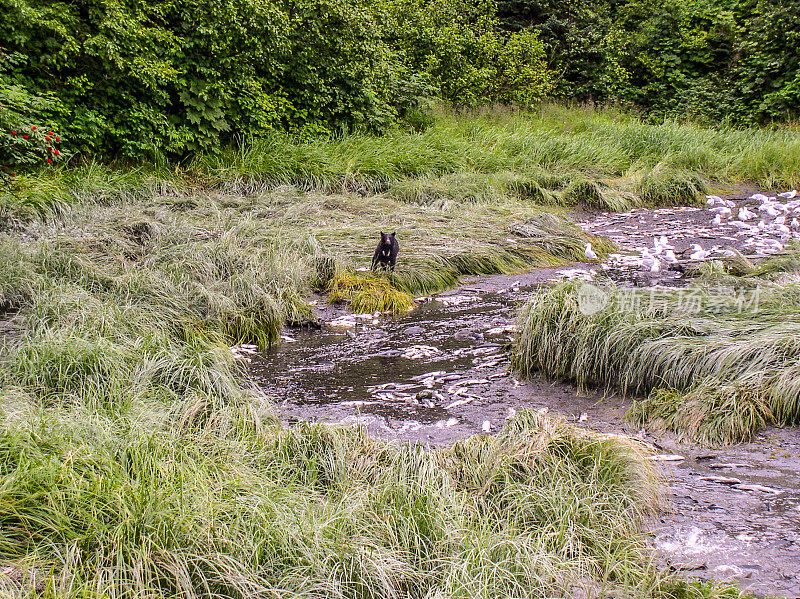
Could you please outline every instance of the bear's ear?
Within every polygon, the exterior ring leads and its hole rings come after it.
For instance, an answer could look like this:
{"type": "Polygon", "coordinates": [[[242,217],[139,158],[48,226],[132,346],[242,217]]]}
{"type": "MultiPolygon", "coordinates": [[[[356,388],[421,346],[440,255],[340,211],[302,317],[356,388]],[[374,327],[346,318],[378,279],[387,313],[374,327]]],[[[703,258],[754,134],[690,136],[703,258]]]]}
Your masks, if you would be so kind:
{"type": "Polygon", "coordinates": [[[381,238],[382,237],[385,235],[383,231],[380,231],[381,238]]]}
{"type": "Polygon", "coordinates": [[[396,235],[396,232],[392,232],[394,233],[391,233],[391,237],[393,237],[393,239],[396,235]]]}

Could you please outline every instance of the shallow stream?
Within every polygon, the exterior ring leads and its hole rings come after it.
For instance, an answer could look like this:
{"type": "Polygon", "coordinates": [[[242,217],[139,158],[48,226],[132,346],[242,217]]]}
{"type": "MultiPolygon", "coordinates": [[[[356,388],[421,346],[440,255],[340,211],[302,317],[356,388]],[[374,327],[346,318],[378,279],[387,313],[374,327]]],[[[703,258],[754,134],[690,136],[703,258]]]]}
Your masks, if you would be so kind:
{"type": "MultiPolygon", "coordinates": [[[[251,356],[251,373],[262,388],[280,403],[284,419],[361,424],[380,437],[417,441],[428,444],[446,444],[466,435],[497,432],[516,409],[546,410],[591,429],[637,436],[653,444],[661,454],[682,456],[681,460],[660,462],[666,478],[665,509],[660,519],[652,523],[652,541],[663,565],[694,576],[735,581],[755,594],[800,597],[800,429],[765,430],[754,442],[717,451],[677,444],[670,435],[653,435],[630,427],[623,418],[630,401],[613,395],[579,393],[573,385],[536,379],[520,380],[509,369],[509,345],[512,340],[516,308],[541,286],[562,277],[589,277],[596,266],[578,265],[560,269],[541,269],[522,275],[466,278],[458,289],[440,294],[400,318],[365,316],[355,319],[340,308],[326,306],[320,297],[320,316],[328,323],[320,330],[286,330],[286,341],[268,352],[251,356]],[[734,489],[731,478],[744,485],[734,489]]],[[[737,248],[737,236],[704,229],[708,216],[703,209],[664,209],[654,211],[642,210],[620,215],[581,215],[585,229],[612,237],[622,249],[631,249],[667,231],[682,249],[694,242],[708,243],[708,239],[737,248]]],[[[671,271],[643,278],[633,271],[630,284],[680,284],[679,275],[671,271]]]]}

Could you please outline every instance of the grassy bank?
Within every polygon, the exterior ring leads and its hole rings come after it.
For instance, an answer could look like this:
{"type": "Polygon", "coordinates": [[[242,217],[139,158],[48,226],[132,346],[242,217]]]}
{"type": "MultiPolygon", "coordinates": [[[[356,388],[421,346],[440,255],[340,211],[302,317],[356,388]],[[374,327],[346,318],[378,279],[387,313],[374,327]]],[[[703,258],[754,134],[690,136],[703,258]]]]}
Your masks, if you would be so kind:
{"type": "Polygon", "coordinates": [[[635,422],[673,431],[690,440],[713,445],[746,440],[767,424],[800,424],[800,318],[799,255],[775,258],[747,276],[725,274],[720,267],[708,269],[702,284],[687,290],[662,291],[622,289],[610,285],[588,288],[592,294],[601,293],[603,310],[586,310],[586,288],[579,284],[563,284],[543,293],[521,310],[519,339],[515,355],[515,366],[527,375],[535,371],[557,378],[576,381],[581,386],[600,386],[643,398],[635,402],[629,415],[635,422]]]}
{"type": "Polygon", "coordinates": [[[5,395],[2,401],[0,519],[3,523],[0,559],[12,575],[3,579],[6,588],[62,597],[220,596],[391,597],[545,597],[582,590],[646,588],[655,582],[640,528],[655,506],[656,482],[638,446],[523,414],[498,436],[466,439],[450,449],[428,450],[373,441],[360,430],[308,425],[283,430],[251,403],[198,413],[187,410],[179,421],[145,422],[48,409],[24,395],[5,395]]]}
{"type": "Polygon", "coordinates": [[[314,194],[283,187],[270,193],[244,196],[214,194],[189,196],[170,194],[76,205],[55,223],[33,222],[23,229],[0,234],[0,332],[0,387],[20,387],[56,405],[89,402],[96,409],[114,413],[140,400],[172,405],[197,396],[210,403],[233,400],[240,392],[230,346],[244,341],[265,347],[277,341],[284,323],[305,323],[313,318],[307,298],[312,290],[330,292],[330,300],[345,299],[358,311],[406,310],[412,295],[439,291],[455,284],[461,274],[509,272],[580,258],[587,237],[570,222],[535,206],[512,200],[485,205],[458,205],[447,211],[425,206],[403,204],[389,198],[314,194]],[[396,273],[375,275],[358,271],[369,266],[378,231],[398,228],[402,251],[396,273]]]}
{"type": "Polygon", "coordinates": [[[630,114],[614,110],[545,105],[530,114],[493,110],[478,114],[436,113],[431,126],[421,133],[397,130],[380,137],[354,134],[336,138],[300,139],[278,134],[268,139],[246,140],[242,145],[211,156],[199,156],[181,165],[74,166],[22,179],[22,192],[15,197],[5,194],[0,201],[0,218],[11,213],[50,213],[77,202],[103,202],[169,191],[215,190],[235,194],[261,193],[282,185],[328,193],[351,191],[366,195],[381,193],[399,201],[445,207],[454,203],[489,202],[511,198],[542,204],[582,205],[619,211],[642,205],[668,205],[698,201],[706,190],[748,182],[767,188],[800,186],[800,133],[795,129],[713,129],[685,123],[646,124],[630,114]]]}
{"type": "Polygon", "coordinates": [[[705,180],[716,184],[750,180],[768,188],[778,185],[800,185],[800,133],[791,129],[772,131],[761,129],[714,129],[673,122],[656,125],[644,124],[633,116],[618,111],[546,105],[532,114],[492,111],[479,115],[438,114],[433,126],[421,133],[398,132],[384,137],[351,136],[340,139],[304,142],[283,138],[252,142],[242,149],[199,159],[192,166],[218,183],[241,186],[286,183],[332,188],[344,185],[384,190],[405,198],[453,194],[480,197],[497,193],[539,193],[535,185],[550,189],[564,189],[571,181],[586,178],[605,182],[613,188],[643,193],[652,201],[669,202],[668,194],[662,194],[669,180],[705,180]]]}

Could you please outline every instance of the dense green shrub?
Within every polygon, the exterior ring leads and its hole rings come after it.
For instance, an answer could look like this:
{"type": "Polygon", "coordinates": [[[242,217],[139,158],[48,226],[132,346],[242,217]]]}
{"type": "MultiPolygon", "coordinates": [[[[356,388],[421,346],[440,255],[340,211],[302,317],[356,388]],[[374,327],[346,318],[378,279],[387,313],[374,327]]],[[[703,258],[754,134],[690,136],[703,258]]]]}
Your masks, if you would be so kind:
{"type": "Polygon", "coordinates": [[[16,57],[5,53],[4,48],[0,47],[0,113],[0,183],[7,187],[11,185],[18,173],[33,169],[44,164],[52,164],[61,159],[61,151],[57,148],[61,140],[59,135],[49,129],[46,114],[52,99],[34,96],[20,86],[12,84],[5,73],[10,64],[14,63],[16,57]]]}
{"type": "Polygon", "coordinates": [[[497,36],[497,5],[495,0],[387,0],[388,18],[385,28],[385,37],[388,43],[402,54],[404,63],[413,71],[438,86],[442,98],[456,106],[470,107],[489,102],[528,105],[543,98],[550,90],[550,77],[545,66],[545,53],[536,33],[518,32],[506,37],[497,36]]]}
{"type": "Polygon", "coordinates": [[[283,3],[254,0],[96,0],[54,1],[21,0],[0,4],[0,36],[17,58],[11,83],[34,95],[55,94],[60,100],[51,111],[62,132],[78,151],[127,156],[180,156],[199,151],[211,151],[242,137],[263,137],[281,129],[303,134],[329,134],[355,130],[382,131],[411,111],[411,122],[421,122],[418,111],[425,98],[439,96],[462,105],[496,102],[529,104],[544,95],[549,86],[541,45],[534,34],[499,35],[494,0],[484,0],[476,6],[462,0],[423,2],[416,0],[291,0],[283,3]]]}
{"type": "Polygon", "coordinates": [[[558,97],[582,101],[617,102],[642,108],[654,119],[686,116],[715,123],[722,121],[745,124],[792,119],[800,115],[800,1],[796,0],[605,0],[499,0],[501,23],[509,31],[536,30],[547,49],[549,67],[556,73],[558,97]]]}

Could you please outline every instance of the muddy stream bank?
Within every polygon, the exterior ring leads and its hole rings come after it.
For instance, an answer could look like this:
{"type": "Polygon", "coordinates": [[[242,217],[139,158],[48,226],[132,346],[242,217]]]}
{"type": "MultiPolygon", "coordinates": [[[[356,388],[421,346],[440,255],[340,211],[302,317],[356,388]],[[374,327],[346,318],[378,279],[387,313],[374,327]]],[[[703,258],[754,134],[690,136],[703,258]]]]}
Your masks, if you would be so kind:
{"type": "MultiPolygon", "coordinates": [[[[590,278],[597,265],[576,265],[558,269],[541,269],[522,275],[466,278],[458,289],[438,295],[400,318],[372,317],[355,318],[338,308],[320,304],[321,316],[327,323],[321,330],[286,330],[287,341],[266,352],[250,356],[250,370],[257,383],[278,402],[286,422],[302,420],[362,424],[379,437],[417,441],[432,445],[449,443],[466,435],[497,432],[516,409],[546,410],[589,429],[637,436],[653,444],[661,454],[683,456],[681,460],[659,462],[665,473],[664,512],[652,525],[651,537],[662,565],[685,572],[688,576],[734,581],[755,594],[800,597],[800,429],[768,429],[751,443],[718,450],[680,445],[669,435],[654,435],[631,427],[623,418],[630,401],[614,395],[579,393],[573,385],[540,379],[520,380],[509,368],[509,346],[513,336],[516,308],[541,286],[564,277],[590,278]],[[742,487],[731,486],[734,478],[742,487]]],[[[652,242],[652,236],[668,234],[679,252],[697,242],[741,249],[746,240],[733,229],[707,229],[708,210],[681,208],[576,216],[586,230],[611,237],[623,252],[652,242]]],[[[680,274],[673,271],[645,275],[633,268],[630,285],[681,284],[680,274]]]]}

